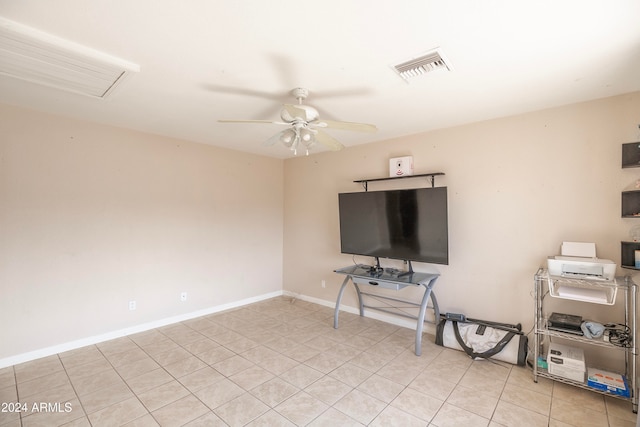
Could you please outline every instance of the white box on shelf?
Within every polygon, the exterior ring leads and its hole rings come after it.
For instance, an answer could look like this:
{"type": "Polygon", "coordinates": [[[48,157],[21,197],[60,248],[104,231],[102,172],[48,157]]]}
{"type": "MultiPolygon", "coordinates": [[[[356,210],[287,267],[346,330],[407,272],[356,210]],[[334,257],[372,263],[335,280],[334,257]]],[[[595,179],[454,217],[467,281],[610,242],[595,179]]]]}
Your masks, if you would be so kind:
{"type": "Polygon", "coordinates": [[[584,382],[586,369],[585,363],[584,352],[582,349],[555,343],[550,343],[547,358],[548,370],[550,374],[556,375],[579,382],[584,382]]]}
{"type": "Polygon", "coordinates": [[[390,176],[391,177],[408,176],[413,175],[413,156],[405,156],[401,157],[391,158],[389,162],[390,176]]]}

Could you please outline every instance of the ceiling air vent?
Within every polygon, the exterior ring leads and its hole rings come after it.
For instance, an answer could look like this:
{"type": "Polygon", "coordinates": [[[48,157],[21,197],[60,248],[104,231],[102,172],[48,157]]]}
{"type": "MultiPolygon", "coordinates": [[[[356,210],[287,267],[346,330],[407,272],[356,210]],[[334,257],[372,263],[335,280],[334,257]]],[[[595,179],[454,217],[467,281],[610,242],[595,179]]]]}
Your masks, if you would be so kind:
{"type": "Polygon", "coordinates": [[[394,70],[406,81],[413,77],[417,77],[426,73],[440,69],[452,70],[450,66],[439,48],[437,48],[422,55],[393,66],[394,70]]]}
{"type": "Polygon", "coordinates": [[[140,66],[89,48],[0,17],[0,74],[23,80],[72,92],[99,98],[104,98],[114,90],[116,86],[133,73],[140,71],[140,66]]]}

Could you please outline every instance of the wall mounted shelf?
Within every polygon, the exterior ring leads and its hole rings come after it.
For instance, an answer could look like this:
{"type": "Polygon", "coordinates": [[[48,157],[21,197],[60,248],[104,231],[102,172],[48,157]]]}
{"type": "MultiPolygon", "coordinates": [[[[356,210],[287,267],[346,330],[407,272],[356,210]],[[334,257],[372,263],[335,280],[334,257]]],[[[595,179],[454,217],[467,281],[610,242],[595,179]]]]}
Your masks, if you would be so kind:
{"type": "Polygon", "coordinates": [[[640,190],[632,190],[630,191],[623,191],[621,199],[621,216],[624,218],[640,218],[640,190]]]}
{"type": "Polygon", "coordinates": [[[640,167],[640,142],[632,142],[630,143],[626,143],[622,145],[622,168],[629,168],[640,167]]]}
{"type": "Polygon", "coordinates": [[[635,268],[635,251],[640,249],[640,242],[634,242],[623,241],[621,244],[621,267],[628,269],[640,270],[640,268],[635,268]]]}
{"type": "Polygon", "coordinates": [[[394,180],[414,178],[422,178],[426,177],[429,178],[432,187],[435,187],[435,176],[442,176],[446,174],[439,172],[434,173],[430,173],[409,175],[394,177],[375,178],[369,179],[364,179],[353,181],[355,183],[359,183],[363,185],[365,191],[368,191],[368,184],[369,182],[394,180]]]}

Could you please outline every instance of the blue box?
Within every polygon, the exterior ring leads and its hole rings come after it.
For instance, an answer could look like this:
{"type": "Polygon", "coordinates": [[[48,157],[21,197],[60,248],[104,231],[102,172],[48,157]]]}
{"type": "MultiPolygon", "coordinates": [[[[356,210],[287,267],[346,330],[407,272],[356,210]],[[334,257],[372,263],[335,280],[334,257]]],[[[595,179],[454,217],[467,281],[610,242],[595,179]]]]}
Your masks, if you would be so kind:
{"type": "Polygon", "coordinates": [[[587,385],[598,390],[624,397],[630,397],[630,392],[626,378],[622,375],[593,368],[588,368],[588,376],[587,385]]]}

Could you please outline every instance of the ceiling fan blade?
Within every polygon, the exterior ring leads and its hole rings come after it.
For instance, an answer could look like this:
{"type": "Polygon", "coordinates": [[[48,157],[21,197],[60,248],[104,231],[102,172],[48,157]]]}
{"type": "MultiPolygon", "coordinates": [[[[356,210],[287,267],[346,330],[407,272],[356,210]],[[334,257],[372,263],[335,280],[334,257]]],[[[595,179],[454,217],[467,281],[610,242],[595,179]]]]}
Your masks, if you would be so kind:
{"type": "Polygon", "coordinates": [[[327,120],[321,120],[316,123],[313,123],[313,126],[336,129],[351,131],[365,132],[374,133],[378,130],[376,126],[370,124],[350,122],[327,120]]]}
{"type": "Polygon", "coordinates": [[[218,122],[223,123],[250,123],[269,124],[288,125],[288,123],[276,121],[266,120],[237,120],[219,119],[218,122]]]}
{"type": "Polygon", "coordinates": [[[262,144],[265,146],[272,146],[279,142],[282,136],[286,130],[283,130],[274,135],[268,139],[262,144]]]}
{"type": "Polygon", "coordinates": [[[344,148],[344,145],[342,144],[330,135],[320,130],[316,130],[315,138],[318,142],[322,144],[331,150],[338,151],[344,148]]]}
{"type": "Polygon", "coordinates": [[[317,92],[313,91],[313,99],[330,98],[339,97],[343,97],[362,96],[371,94],[373,92],[370,88],[362,87],[358,87],[360,88],[344,89],[328,90],[317,92]]]}
{"type": "Polygon", "coordinates": [[[223,123],[265,123],[269,124],[273,123],[272,121],[268,120],[235,120],[223,119],[219,119],[218,122],[223,123]]]}
{"type": "Polygon", "coordinates": [[[210,91],[224,94],[237,95],[249,96],[272,100],[278,101],[286,98],[286,93],[276,93],[263,91],[240,87],[233,87],[210,84],[202,84],[201,87],[208,91],[210,91]]]}

